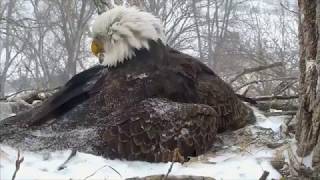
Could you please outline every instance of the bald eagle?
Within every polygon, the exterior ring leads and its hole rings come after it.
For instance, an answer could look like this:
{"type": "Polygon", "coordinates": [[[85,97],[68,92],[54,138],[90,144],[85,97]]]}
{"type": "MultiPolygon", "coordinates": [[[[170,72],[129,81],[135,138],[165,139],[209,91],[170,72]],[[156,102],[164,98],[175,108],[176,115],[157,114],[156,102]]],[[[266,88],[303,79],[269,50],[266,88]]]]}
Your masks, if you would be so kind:
{"type": "MultiPolygon", "coordinates": [[[[40,106],[11,118],[7,119],[0,123],[0,142],[4,142],[16,132],[27,128],[35,130],[50,126],[50,131],[59,132],[73,131],[74,129],[93,128],[95,132],[89,137],[89,141],[85,143],[71,143],[67,140],[70,136],[66,136],[64,148],[72,147],[80,149],[84,146],[90,146],[91,152],[111,158],[157,162],[176,161],[183,162],[191,156],[196,156],[207,152],[215,141],[216,133],[231,129],[236,129],[242,127],[253,120],[252,111],[238,99],[232,89],[209,68],[198,60],[190,56],[173,49],[166,45],[166,40],[160,20],[152,14],[134,8],[116,7],[96,17],[92,27],[93,37],[91,47],[92,53],[98,57],[102,65],[96,66],[74,76],[63,88],[40,106]],[[9,132],[3,129],[16,128],[18,123],[18,130],[9,132]]],[[[50,146],[61,147],[61,142],[55,142],[50,146]]]]}

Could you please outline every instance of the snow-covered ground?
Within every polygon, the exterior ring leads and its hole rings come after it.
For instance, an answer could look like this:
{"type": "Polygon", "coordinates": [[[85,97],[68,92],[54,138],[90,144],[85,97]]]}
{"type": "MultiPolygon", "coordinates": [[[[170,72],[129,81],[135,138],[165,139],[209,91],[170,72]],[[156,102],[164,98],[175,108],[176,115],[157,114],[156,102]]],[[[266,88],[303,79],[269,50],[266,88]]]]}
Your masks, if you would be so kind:
{"type": "MultiPolygon", "coordinates": [[[[236,130],[241,134],[246,134],[251,131],[249,143],[244,145],[241,135],[236,138],[232,131],[218,136],[223,142],[219,148],[207,154],[197,158],[191,159],[191,161],[183,164],[175,163],[170,174],[171,175],[191,175],[212,177],[218,179],[259,179],[265,170],[270,173],[267,179],[278,179],[282,176],[271,166],[270,161],[276,150],[252,143],[252,139],[259,140],[259,136],[255,134],[259,128],[271,130],[275,134],[279,134],[279,128],[285,117],[266,117],[256,110],[254,111],[258,118],[256,124],[248,126],[241,130],[236,130]]],[[[152,163],[137,161],[109,160],[102,157],[92,155],[78,152],[66,165],[64,169],[58,171],[58,167],[67,159],[71,152],[70,150],[55,152],[20,152],[24,159],[15,179],[30,179],[34,180],[39,179],[123,179],[131,177],[140,177],[159,174],[166,174],[171,164],[172,163],[152,163]]],[[[17,150],[5,145],[0,145],[0,180],[11,179],[15,169],[15,162],[17,158],[17,150]]]]}

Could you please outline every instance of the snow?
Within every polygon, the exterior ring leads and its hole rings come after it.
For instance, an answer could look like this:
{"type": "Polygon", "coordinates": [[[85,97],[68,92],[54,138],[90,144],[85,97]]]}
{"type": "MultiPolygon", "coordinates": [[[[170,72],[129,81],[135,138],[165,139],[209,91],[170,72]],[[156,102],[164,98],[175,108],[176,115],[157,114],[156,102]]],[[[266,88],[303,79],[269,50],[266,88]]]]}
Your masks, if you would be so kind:
{"type": "MultiPolygon", "coordinates": [[[[65,169],[58,171],[58,167],[67,159],[71,151],[68,151],[46,153],[41,153],[23,152],[24,162],[22,163],[16,179],[83,179],[91,175],[98,169],[103,167],[105,167],[89,178],[90,179],[122,179],[132,177],[140,177],[158,174],[166,174],[169,168],[171,163],[152,163],[136,161],[131,161],[110,160],[100,157],[83,153],[79,153],[67,164],[65,169]]],[[[228,154],[220,154],[215,157],[209,159],[209,161],[205,163],[201,162],[192,162],[183,164],[177,163],[174,164],[171,174],[176,175],[197,175],[213,177],[217,179],[255,179],[261,176],[264,170],[266,170],[270,172],[269,178],[278,178],[281,176],[272,167],[268,161],[272,157],[272,152],[268,150],[255,149],[251,154],[228,154]]],[[[0,180],[11,179],[13,173],[15,169],[15,162],[17,151],[9,147],[1,145],[1,150],[7,153],[6,159],[1,155],[1,173],[0,180]]]]}
{"type": "Polygon", "coordinates": [[[10,116],[16,115],[13,112],[11,104],[6,102],[0,102],[0,121],[10,116]]]}
{"type": "Polygon", "coordinates": [[[280,127],[283,122],[283,121],[286,116],[275,116],[267,117],[263,115],[263,113],[256,108],[252,107],[254,110],[256,116],[258,120],[257,122],[257,126],[265,128],[269,128],[273,130],[271,131],[278,132],[280,131],[280,127]]]}
{"type": "MultiPolygon", "coordinates": [[[[140,177],[159,174],[166,174],[171,164],[172,163],[151,163],[139,161],[112,160],[101,157],[79,152],[66,164],[64,169],[57,170],[69,157],[71,150],[64,151],[48,152],[20,152],[24,159],[18,172],[16,179],[33,179],[31,180],[43,179],[123,179],[131,177],[140,177]]],[[[270,172],[268,179],[278,179],[282,176],[271,166],[270,161],[275,150],[264,147],[252,145],[243,150],[240,145],[233,145],[231,146],[223,146],[223,148],[215,152],[211,152],[202,156],[192,159],[188,162],[183,164],[175,163],[170,175],[191,175],[212,177],[218,179],[258,179],[264,171],[270,172]]],[[[15,163],[17,156],[17,150],[5,145],[0,145],[0,179],[3,180],[11,179],[15,168],[15,163]]],[[[254,109],[257,120],[256,124],[247,127],[251,129],[256,126],[267,128],[271,128],[275,132],[279,131],[279,127],[284,118],[280,117],[266,117],[258,110],[254,109]]],[[[305,164],[308,164],[308,158],[304,158],[305,164]]]]}
{"type": "Polygon", "coordinates": [[[258,126],[265,128],[269,128],[273,130],[275,132],[279,132],[280,128],[280,127],[282,123],[281,119],[278,118],[280,117],[270,117],[265,120],[258,123],[258,126]]]}
{"type": "MultiPolygon", "coordinates": [[[[305,167],[313,169],[312,163],[313,151],[308,155],[304,157],[299,157],[296,153],[297,147],[296,142],[295,140],[291,142],[290,146],[292,150],[293,155],[294,155],[298,162],[299,162],[305,166],[305,167]]],[[[288,155],[288,151],[286,151],[284,155],[285,155],[286,161],[287,162],[289,162],[288,155]]]]}

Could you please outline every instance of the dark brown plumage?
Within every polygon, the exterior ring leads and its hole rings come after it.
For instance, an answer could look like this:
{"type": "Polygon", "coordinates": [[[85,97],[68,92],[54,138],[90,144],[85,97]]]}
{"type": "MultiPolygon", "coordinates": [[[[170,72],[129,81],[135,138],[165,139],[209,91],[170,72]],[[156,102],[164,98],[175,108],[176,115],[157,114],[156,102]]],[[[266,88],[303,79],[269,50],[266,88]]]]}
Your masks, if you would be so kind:
{"type": "MultiPolygon", "coordinates": [[[[177,161],[181,162],[187,160],[189,156],[196,156],[204,153],[209,150],[215,139],[216,133],[229,129],[236,129],[243,126],[254,118],[251,111],[239,100],[230,87],[205,65],[196,59],[165,46],[160,42],[150,41],[150,50],[143,49],[136,52],[136,56],[113,68],[107,69],[99,67],[91,69],[81,73],[68,82],[64,88],[41,106],[28,112],[30,118],[23,122],[24,126],[34,129],[38,129],[47,124],[50,119],[57,118],[51,124],[51,129],[58,132],[87,128],[95,128],[97,136],[92,138],[86,145],[91,147],[94,154],[101,154],[110,158],[116,158],[132,160],[142,160],[155,162],[164,161],[177,161]]],[[[0,134],[9,136],[4,130],[0,128],[0,134]]],[[[63,146],[78,147],[69,143],[63,146]]],[[[5,123],[10,124],[10,120],[4,120],[5,123]]],[[[58,143],[52,146],[60,147],[58,143]]],[[[15,119],[24,115],[18,115],[15,119]]],[[[6,138],[0,138],[1,142],[6,138]]]]}

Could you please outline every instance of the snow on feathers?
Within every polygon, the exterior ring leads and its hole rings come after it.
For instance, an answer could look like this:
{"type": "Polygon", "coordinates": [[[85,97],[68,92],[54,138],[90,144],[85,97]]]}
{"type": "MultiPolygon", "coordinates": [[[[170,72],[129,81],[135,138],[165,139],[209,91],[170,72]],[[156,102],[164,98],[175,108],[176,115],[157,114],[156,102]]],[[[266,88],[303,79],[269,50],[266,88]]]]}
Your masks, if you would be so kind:
{"type": "Polygon", "coordinates": [[[98,40],[103,43],[104,49],[103,64],[107,66],[115,66],[119,63],[123,62],[124,60],[132,58],[135,54],[135,49],[140,49],[144,48],[149,49],[148,40],[161,40],[165,45],[165,38],[163,28],[160,19],[156,17],[150,13],[141,11],[133,7],[128,7],[118,6],[114,8],[105,12],[97,17],[94,22],[92,28],[94,38],[98,40]]]}

